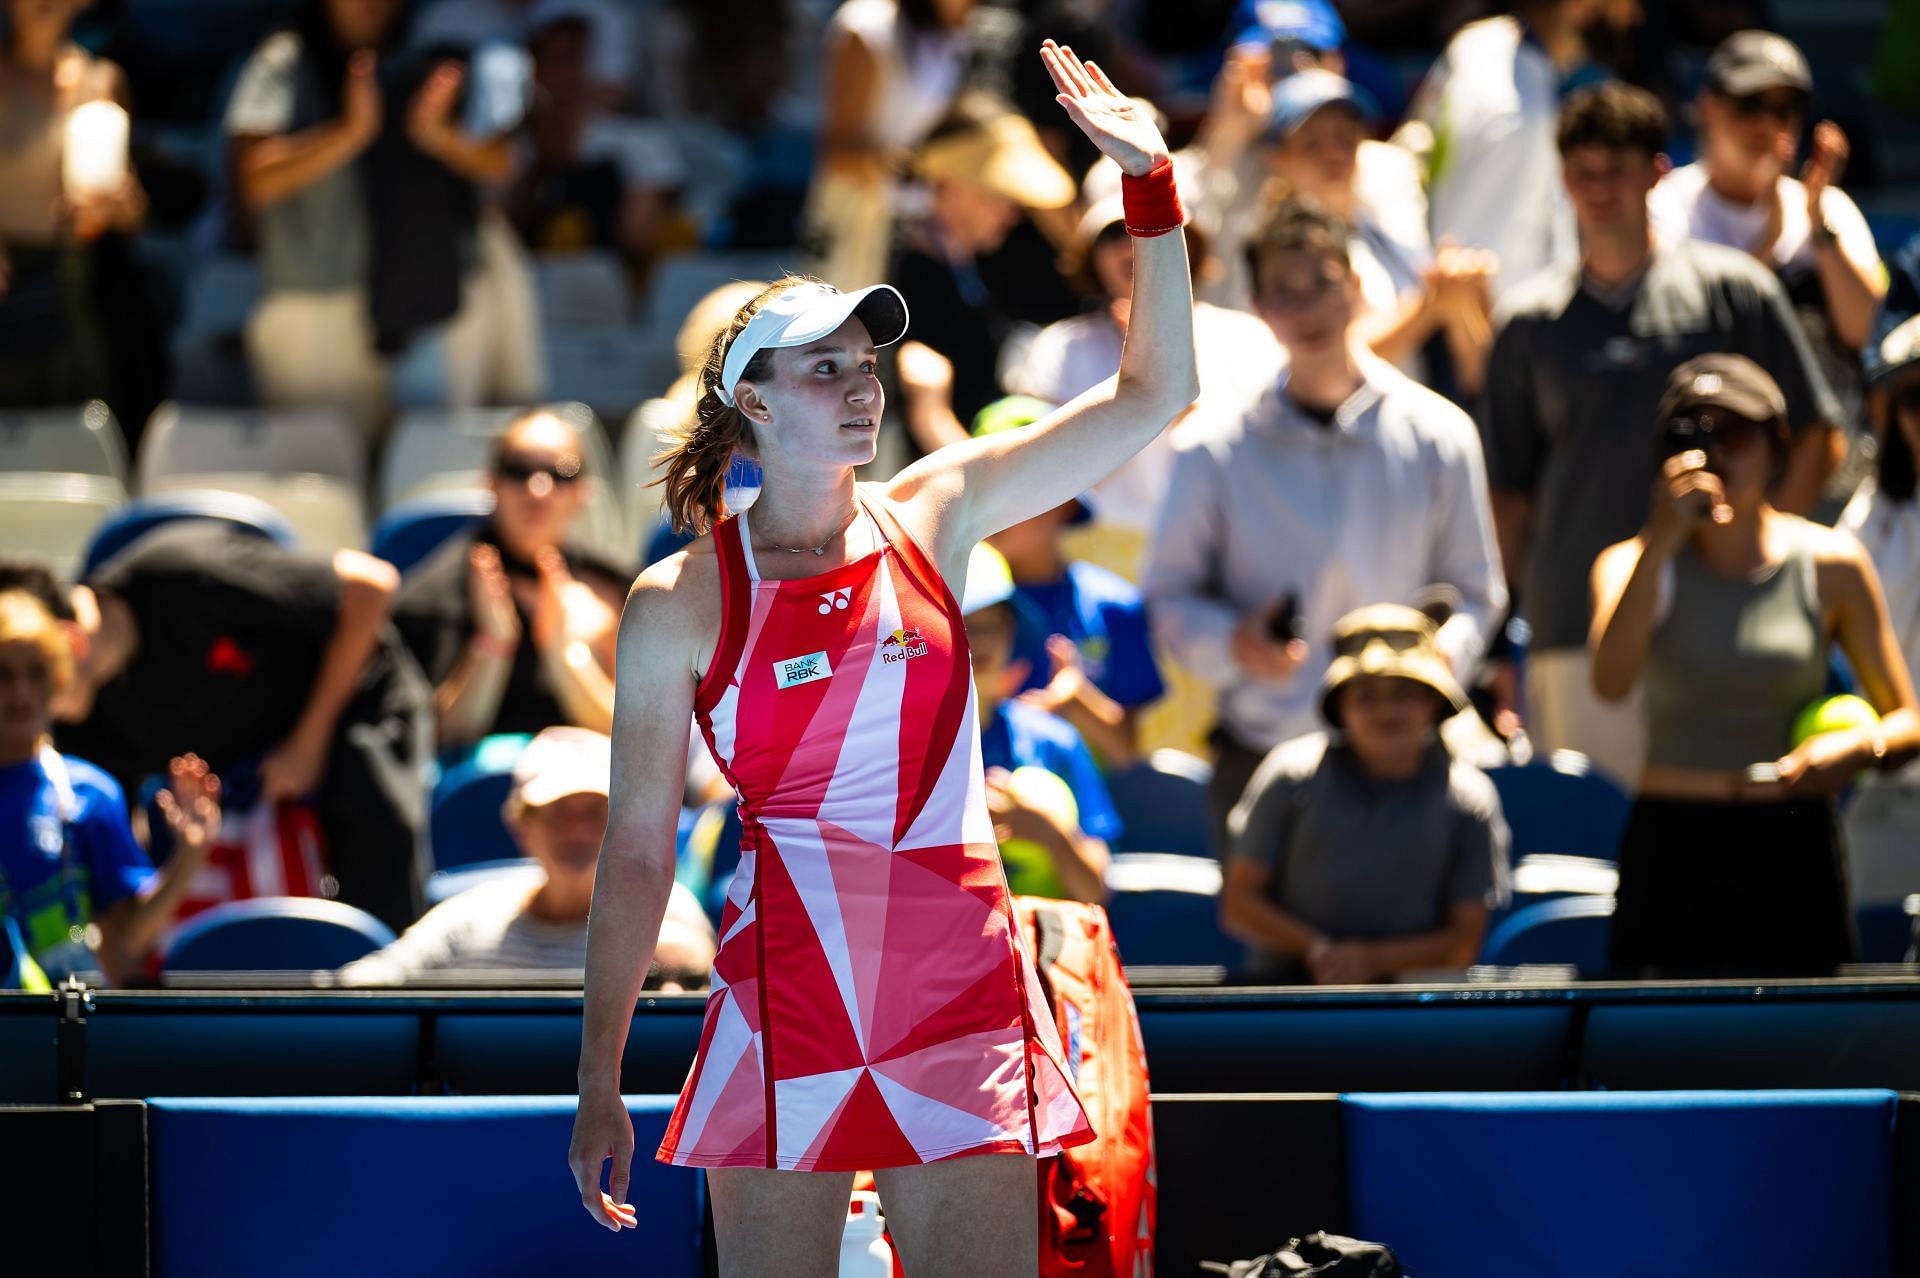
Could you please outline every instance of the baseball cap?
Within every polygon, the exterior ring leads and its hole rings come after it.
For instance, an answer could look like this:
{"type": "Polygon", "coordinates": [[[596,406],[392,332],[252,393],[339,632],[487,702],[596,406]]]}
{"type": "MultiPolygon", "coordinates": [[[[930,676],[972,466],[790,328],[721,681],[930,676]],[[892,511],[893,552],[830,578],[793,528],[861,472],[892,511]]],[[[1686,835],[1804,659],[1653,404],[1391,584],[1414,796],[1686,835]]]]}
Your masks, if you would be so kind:
{"type": "Polygon", "coordinates": [[[1338,13],[1327,0],[1241,0],[1229,28],[1238,32],[1231,43],[1238,45],[1290,42],[1318,51],[1333,51],[1345,46],[1346,30],[1338,13]]]}
{"type": "Polygon", "coordinates": [[[876,346],[887,346],[899,340],[907,330],[908,314],[904,298],[890,285],[878,284],[846,294],[825,283],[810,282],[789,287],[764,303],[727,348],[718,392],[723,402],[732,405],[734,390],[754,356],[762,350],[788,348],[818,340],[836,331],[850,316],[859,316],[876,346]]]}
{"type": "Polygon", "coordinates": [[[1457,713],[1470,705],[1437,641],[1437,628],[1428,616],[1414,608],[1396,604],[1378,604],[1351,611],[1335,625],[1334,657],[1322,684],[1321,711],[1326,720],[1337,729],[1342,727],[1339,693],[1357,679],[1368,676],[1411,680],[1432,690],[1457,713]]]}
{"type": "Polygon", "coordinates": [[[1726,37],[1710,56],[1705,69],[1707,84],[1716,91],[1735,97],[1741,97],[1775,88],[1789,88],[1811,96],[1813,83],[1809,65],[1802,51],[1788,39],[1775,33],[1758,30],[1743,30],[1726,37]]]}
{"type": "Polygon", "coordinates": [[[1074,202],[1077,190],[1072,178],[1047,149],[1027,118],[1009,111],[981,123],[935,135],[922,145],[914,166],[922,177],[958,179],[981,186],[1024,208],[1046,210],[1065,208],[1074,202]]]}
{"type": "Polygon", "coordinates": [[[1662,425],[1686,413],[1705,407],[1720,407],[1756,422],[1784,421],[1788,410],[1778,384],[1752,360],[1738,354],[1708,354],[1685,361],[1673,370],[1658,408],[1658,422],[1662,425]]]}
{"type": "Polygon", "coordinates": [[[1896,377],[1920,364],[1920,312],[1910,316],[1890,330],[1874,350],[1869,375],[1869,384],[1881,384],[1896,377]]]}
{"type": "Polygon", "coordinates": [[[1365,122],[1371,122],[1376,114],[1370,99],[1365,92],[1340,75],[1318,68],[1308,68],[1284,77],[1273,86],[1273,102],[1267,132],[1269,138],[1287,138],[1316,112],[1329,105],[1345,104],[1365,122]]]}
{"type": "MultiPolygon", "coordinates": [[[[1055,410],[1056,406],[1036,397],[1021,395],[1009,395],[988,404],[975,415],[970,432],[973,437],[983,437],[1032,424],[1055,410]]],[[[1084,524],[1093,518],[1093,501],[1084,494],[1075,499],[1077,510],[1067,521],[1070,526],[1084,524]]]]}
{"type": "Polygon", "coordinates": [[[962,615],[970,615],[1011,599],[1016,591],[1010,567],[1002,554],[987,543],[977,543],[970,554],[962,600],[962,615]]]}
{"type": "Polygon", "coordinates": [[[540,807],[576,793],[607,795],[610,787],[611,741],[606,735],[584,728],[562,726],[543,729],[526,746],[512,768],[513,797],[526,807],[540,807]]]}

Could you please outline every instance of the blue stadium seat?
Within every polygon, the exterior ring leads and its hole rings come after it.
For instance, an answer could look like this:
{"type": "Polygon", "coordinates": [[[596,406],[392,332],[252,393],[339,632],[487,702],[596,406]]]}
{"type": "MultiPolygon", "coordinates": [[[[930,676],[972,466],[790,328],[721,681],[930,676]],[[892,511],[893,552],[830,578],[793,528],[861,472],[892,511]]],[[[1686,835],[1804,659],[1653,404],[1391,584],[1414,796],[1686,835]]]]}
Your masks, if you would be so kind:
{"type": "Polygon", "coordinates": [[[1129,966],[1185,966],[1238,968],[1243,956],[1243,947],[1220,930],[1218,919],[1221,869],[1213,859],[1160,853],[1120,853],[1111,858],[1106,878],[1108,895],[1105,906],[1122,962],[1129,966]]]}
{"type": "Polygon", "coordinates": [[[264,502],[244,495],[209,490],[174,492],[132,500],[102,522],[90,538],[84,557],[83,573],[91,573],[112,556],[155,528],[181,520],[210,520],[226,523],[241,531],[266,537],[288,549],[298,548],[298,538],[290,522],[264,502]]]}
{"type": "Polygon", "coordinates": [[[1482,949],[1481,963],[1498,966],[1533,964],[1572,965],[1585,977],[1601,974],[1607,967],[1610,923],[1615,901],[1611,895],[1569,895],[1525,906],[1500,921],[1491,931],[1482,949]]]}
{"type": "Polygon", "coordinates": [[[422,495],[400,502],[386,511],[375,524],[369,536],[369,553],[390,563],[404,574],[426,559],[450,539],[467,531],[492,513],[493,501],[490,492],[464,489],[422,495]]]}
{"type": "Polygon", "coordinates": [[[1160,750],[1148,761],[1108,777],[1108,788],[1124,829],[1111,848],[1116,853],[1171,853],[1199,857],[1213,856],[1210,840],[1211,823],[1207,795],[1208,766],[1202,761],[1170,750],[1160,750]]]}
{"type": "Polygon", "coordinates": [[[379,949],[395,940],[393,932],[371,914],[337,901],[300,897],[264,897],[225,903],[209,908],[184,924],[169,943],[163,958],[164,971],[299,971],[336,968],[379,949]]]}
{"type": "Polygon", "coordinates": [[[1487,768],[1487,775],[1494,781],[1512,837],[1511,858],[1516,864],[1522,857],[1538,853],[1572,855],[1614,860],[1631,805],[1629,797],[1607,778],[1590,769],[1583,755],[1561,750],[1549,762],[1487,768]]]}
{"type": "Polygon", "coordinates": [[[501,810],[512,788],[512,768],[531,737],[518,734],[502,734],[487,738],[443,768],[430,799],[429,834],[433,865],[440,870],[519,857],[523,853],[506,827],[501,810]]]}
{"type": "Polygon", "coordinates": [[[1856,910],[1856,921],[1862,960],[1869,963],[1900,963],[1906,961],[1915,944],[1916,938],[1915,920],[1899,901],[1863,906],[1856,910]]]}
{"type": "Polygon", "coordinates": [[[1389,1242],[1408,1274],[1494,1278],[1825,1274],[1893,1274],[1895,1265],[1895,1092],[1865,1091],[1775,1091],[1348,1094],[1342,1098],[1351,1234],[1389,1242]]]}
{"type": "Polygon", "coordinates": [[[193,1278],[213,1274],[271,1274],[278,1278],[333,1278],[337,1275],[538,1275],[628,1272],[656,1278],[698,1278],[703,1272],[704,1181],[700,1176],[655,1162],[650,1153],[664,1135],[674,1096],[625,1096],[639,1154],[632,1161],[628,1197],[638,1216],[638,1231],[613,1234],[588,1219],[563,1158],[576,1105],[572,1095],[245,1098],[153,1097],[146,1101],[152,1193],[151,1273],[156,1278],[193,1278]]]}

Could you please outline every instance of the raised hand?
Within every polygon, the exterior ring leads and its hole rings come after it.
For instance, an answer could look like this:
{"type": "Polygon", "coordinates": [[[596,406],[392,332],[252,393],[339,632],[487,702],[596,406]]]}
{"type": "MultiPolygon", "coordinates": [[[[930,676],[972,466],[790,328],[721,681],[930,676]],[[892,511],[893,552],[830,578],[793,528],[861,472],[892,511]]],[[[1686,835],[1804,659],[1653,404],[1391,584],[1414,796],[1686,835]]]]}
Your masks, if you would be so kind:
{"type": "Polygon", "coordinates": [[[487,544],[476,544],[470,552],[469,585],[470,602],[476,631],[504,645],[519,645],[522,626],[514,604],[511,587],[501,563],[497,549],[487,544]]]}
{"type": "Polygon", "coordinates": [[[355,53],[350,60],[343,92],[342,122],[354,138],[364,144],[371,141],[378,133],[382,123],[383,101],[378,79],[376,56],[369,50],[364,49],[355,53]]]}
{"type": "Polygon", "coordinates": [[[408,135],[418,148],[429,155],[436,155],[449,135],[455,131],[452,114],[456,98],[464,78],[464,70],[457,62],[442,62],[428,77],[409,104],[407,124],[408,135]]]}
{"type": "Polygon", "coordinates": [[[221,825],[220,782],[202,759],[190,753],[171,759],[169,767],[169,788],[160,791],[156,801],[172,837],[177,854],[200,855],[208,851],[218,837],[221,825]]]}
{"type": "Polygon", "coordinates": [[[1127,175],[1144,176],[1169,155],[1167,145],[1147,108],[1117,90],[1098,65],[1083,62],[1068,48],[1047,40],[1040,54],[1059,92],[1056,98],[1073,120],[1103,154],[1114,161],[1127,175]]]}
{"type": "Polygon", "coordinates": [[[1822,201],[1826,190],[1841,177],[1850,154],[1850,144],[1843,130],[1831,120],[1824,120],[1815,126],[1812,135],[1811,153],[1802,170],[1801,177],[1806,193],[1809,221],[1816,226],[1823,222],[1822,201]]]}

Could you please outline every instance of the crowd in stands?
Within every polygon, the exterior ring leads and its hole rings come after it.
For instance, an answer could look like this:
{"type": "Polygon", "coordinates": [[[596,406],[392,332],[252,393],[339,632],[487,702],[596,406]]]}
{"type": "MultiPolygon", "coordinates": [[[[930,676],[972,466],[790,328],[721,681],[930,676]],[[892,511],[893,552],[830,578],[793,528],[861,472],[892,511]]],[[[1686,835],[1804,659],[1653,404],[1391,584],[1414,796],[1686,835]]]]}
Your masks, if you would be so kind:
{"type": "MultiPolygon", "coordinates": [[[[357,986],[580,969],[607,799],[619,616],[635,569],[675,548],[650,459],[692,420],[711,337],[768,281],[798,268],[845,289],[888,280],[910,309],[906,341],[886,353],[877,481],[933,449],[1027,425],[1119,374],[1133,267],[1116,169],[1065,127],[1035,51],[1047,35],[1090,55],[1164,121],[1188,218],[1201,396],[1180,422],[1094,489],[979,546],[957,597],[973,655],[988,806],[1014,892],[1100,901],[1125,858],[1146,775],[1200,776],[1222,931],[1247,946],[1246,980],[1351,984],[1463,972],[1524,891],[1511,838],[1497,778],[1570,751],[1633,800],[1619,851],[1609,966],[1620,974],[1827,974],[1861,957],[1855,912],[1920,894],[1920,503],[1920,199],[1873,157],[1874,128],[1899,115],[1771,29],[1762,3],[1668,7],[1604,0],[1397,6],[1373,0],[738,0],[276,0],[240,10],[199,0],[6,0],[0,11],[0,468],[46,486],[61,474],[11,441],[104,403],[121,485],[157,494],[162,415],[240,408],[247,432],[298,431],[295,409],[343,422],[351,510],[458,498],[416,553],[347,533],[324,545],[240,514],[173,521],[94,555],[0,516],[0,896],[12,988],[93,970],[117,985],[161,980],[168,938],[233,886],[230,858],[301,840],[314,891],[368,911],[398,938],[330,978],[357,986]],[[438,818],[454,778],[489,768],[488,858],[472,825],[438,818]],[[1842,691],[1867,703],[1856,718],[1796,727],[1842,691]],[[196,23],[153,52],[149,22],[196,23]]],[[[703,989],[737,836],[728,784],[697,737],[655,988],[703,989]]],[[[322,481],[305,462],[243,491],[291,497],[322,481]]],[[[751,504],[756,471],[743,450],[725,476],[730,506],[751,504]]]]}

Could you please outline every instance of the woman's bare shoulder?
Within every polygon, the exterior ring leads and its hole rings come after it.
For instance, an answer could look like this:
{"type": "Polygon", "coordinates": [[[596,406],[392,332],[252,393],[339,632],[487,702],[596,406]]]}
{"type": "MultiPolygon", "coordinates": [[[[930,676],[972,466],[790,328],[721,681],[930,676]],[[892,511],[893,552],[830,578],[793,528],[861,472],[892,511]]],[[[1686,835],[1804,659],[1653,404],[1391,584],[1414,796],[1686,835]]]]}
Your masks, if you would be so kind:
{"type": "Polygon", "coordinates": [[[677,634],[699,637],[718,622],[720,607],[720,564],[710,533],[648,566],[637,576],[627,592],[626,625],[633,625],[657,636],[677,634]]]}

